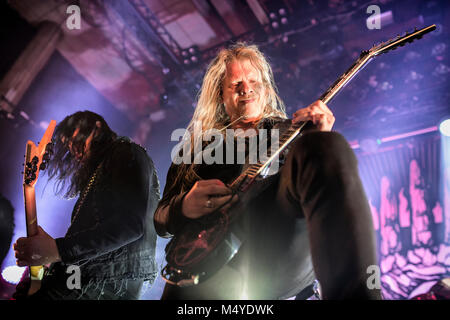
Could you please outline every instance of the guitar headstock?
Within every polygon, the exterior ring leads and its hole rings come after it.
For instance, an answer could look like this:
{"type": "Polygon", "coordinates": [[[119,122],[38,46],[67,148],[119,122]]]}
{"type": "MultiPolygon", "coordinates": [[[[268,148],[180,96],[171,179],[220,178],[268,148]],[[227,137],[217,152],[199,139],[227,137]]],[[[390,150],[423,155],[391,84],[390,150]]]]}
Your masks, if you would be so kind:
{"type": "Polygon", "coordinates": [[[436,25],[434,23],[433,25],[423,28],[419,30],[415,29],[413,32],[407,33],[403,36],[398,36],[398,37],[379,44],[371,48],[368,52],[369,56],[374,56],[388,52],[406,44],[415,41],[413,40],[421,39],[423,35],[432,31],[436,29],[436,25]]]}
{"type": "Polygon", "coordinates": [[[44,134],[37,147],[32,141],[28,141],[26,147],[25,159],[23,175],[23,182],[24,186],[34,187],[37,181],[39,174],[40,170],[45,170],[48,162],[53,152],[52,136],[56,126],[56,120],[51,120],[49,125],[44,134]]]}

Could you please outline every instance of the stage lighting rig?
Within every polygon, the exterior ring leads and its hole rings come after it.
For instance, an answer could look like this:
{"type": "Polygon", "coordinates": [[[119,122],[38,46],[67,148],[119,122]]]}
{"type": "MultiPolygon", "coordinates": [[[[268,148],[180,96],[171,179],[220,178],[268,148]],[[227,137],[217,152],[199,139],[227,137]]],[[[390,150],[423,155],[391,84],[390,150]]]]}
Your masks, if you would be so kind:
{"type": "Polygon", "coordinates": [[[195,45],[181,51],[181,56],[182,62],[185,67],[190,67],[197,66],[201,61],[201,55],[198,46],[195,45]]]}
{"type": "Polygon", "coordinates": [[[283,7],[281,7],[276,10],[271,11],[269,14],[270,23],[270,27],[276,32],[281,32],[286,31],[287,27],[289,23],[288,10],[283,7]]]}

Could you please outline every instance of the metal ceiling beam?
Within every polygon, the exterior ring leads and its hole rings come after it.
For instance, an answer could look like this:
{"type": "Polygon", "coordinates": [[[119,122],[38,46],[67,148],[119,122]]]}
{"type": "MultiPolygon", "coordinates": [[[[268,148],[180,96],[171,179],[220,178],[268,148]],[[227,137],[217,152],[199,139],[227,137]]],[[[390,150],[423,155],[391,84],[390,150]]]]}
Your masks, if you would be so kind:
{"type": "Polygon", "coordinates": [[[260,4],[258,0],[246,0],[250,8],[261,25],[264,25],[262,26],[269,24],[269,19],[267,15],[264,10],[260,4]]]}
{"type": "Polygon", "coordinates": [[[170,66],[166,65],[162,56],[163,52],[167,54],[170,58],[171,62],[177,66],[181,66],[176,53],[181,51],[178,45],[152,12],[142,0],[109,0],[104,2],[104,5],[114,10],[117,14],[121,18],[135,38],[140,41],[144,48],[150,52],[162,69],[170,69],[170,66]],[[168,41],[169,45],[168,45],[164,40],[168,41]]]}

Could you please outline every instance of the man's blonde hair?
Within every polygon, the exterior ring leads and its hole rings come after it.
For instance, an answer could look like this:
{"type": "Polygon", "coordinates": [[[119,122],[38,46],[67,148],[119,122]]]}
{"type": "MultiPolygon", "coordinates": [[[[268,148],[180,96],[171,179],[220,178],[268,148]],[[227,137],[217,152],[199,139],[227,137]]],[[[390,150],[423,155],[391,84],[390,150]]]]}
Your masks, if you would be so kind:
{"type": "Polygon", "coordinates": [[[227,65],[234,60],[249,60],[254,67],[260,72],[266,94],[265,100],[266,104],[263,108],[262,113],[263,118],[272,117],[276,117],[287,118],[285,112],[285,108],[284,104],[279,96],[274,80],[272,69],[267,60],[263,54],[256,45],[250,45],[240,42],[226,49],[221,50],[216,57],[209,65],[203,80],[202,86],[198,95],[197,105],[192,119],[188,126],[188,130],[192,131],[195,123],[201,123],[203,132],[210,129],[220,129],[229,122],[229,118],[225,111],[222,99],[222,89],[223,83],[226,73],[227,65]]]}

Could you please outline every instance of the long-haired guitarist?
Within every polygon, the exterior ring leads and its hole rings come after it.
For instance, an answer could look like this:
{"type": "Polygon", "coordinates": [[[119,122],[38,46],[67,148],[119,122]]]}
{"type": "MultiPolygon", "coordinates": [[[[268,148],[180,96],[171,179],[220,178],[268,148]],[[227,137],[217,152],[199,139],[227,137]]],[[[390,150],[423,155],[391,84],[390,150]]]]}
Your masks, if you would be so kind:
{"type": "Polygon", "coordinates": [[[88,111],[83,111],[67,116],[56,128],[53,140],[55,144],[53,157],[49,163],[48,173],[50,178],[55,180],[56,192],[70,198],[79,196],[72,213],[71,223],[65,237],[54,239],[41,228],[36,236],[18,239],[14,246],[18,266],[51,264],[44,276],[40,290],[30,297],[37,299],[139,299],[144,280],[153,282],[156,277],[155,251],[156,235],[153,224],[153,214],[159,199],[159,183],[153,163],[144,149],[124,137],[118,137],[99,114],[88,111]],[[78,283],[74,276],[79,276],[78,283]]]}
{"type": "MultiPolygon", "coordinates": [[[[335,118],[329,108],[319,100],[295,112],[292,120],[288,120],[275,85],[271,68],[265,57],[256,46],[239,43],[219,52],[209,66],[204,78],[194,115],[188,127],[189,137],[184,142],[189,145],[182,152],[192,152],[191,157],[183,157],[184,161],[173,163],[168,172],[165,189],[153,219],[159,236],[179,238],[191,228],[201,226],[205,218],[217,211],[227,212],[240,201],[228,184],[238,175],[242,166],[225,160],[213,163],[190,161],[199,156],[195,149],[195,126],[200,127],[202,134],[213,129],[222,134],[225,142],[230,128],[259,133],[262,129],[273,130],[287,124],[310,121],[315,125],[291,144],[280,161],[282,165],[269,186],[246,204],[246,210],[233,221],[243,235],[242,244],[230,261],[205,280],[197,284],[185,286],[168,281],[161,299],[281,299],[293,297],[319,279],[323,299],[380,299],[380,291],[367,287],[367,267],[376,264],[375,244],[370,209],[358,173],[356,157],[342,135],[331,131],[335,118]]],[[[167,250],[183,252],[183,256],[172,258],[179,262],[177,268],[191,258],[193,264],[198,263],[191,253],[205,244],[201,236],[208,236],[208,232],[198,232],[198,239],[191,242],[192,248],[180,242],[168,244],[167,250]]],[[[208,143],[208,139],[203,139],[202,147],[203,153],[208,143]]],[[[222,227],[228,223],[223,219],[217,222],[222,227]]],[[[244,148],[247,159],[252,151],[244,148]]],[[[231,150],[226,147],[223,157],[231,150]]],[[[239,153],[239,147],[232,150],[239,153]]]]}

